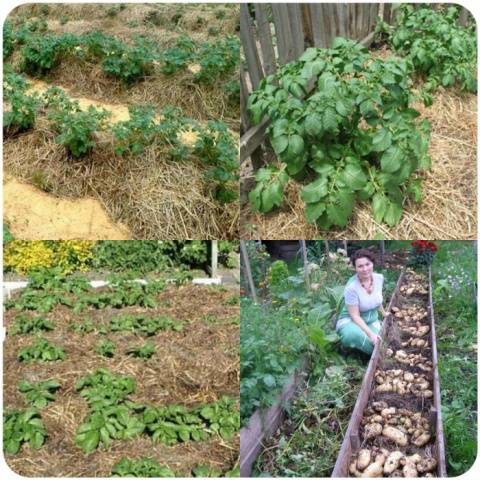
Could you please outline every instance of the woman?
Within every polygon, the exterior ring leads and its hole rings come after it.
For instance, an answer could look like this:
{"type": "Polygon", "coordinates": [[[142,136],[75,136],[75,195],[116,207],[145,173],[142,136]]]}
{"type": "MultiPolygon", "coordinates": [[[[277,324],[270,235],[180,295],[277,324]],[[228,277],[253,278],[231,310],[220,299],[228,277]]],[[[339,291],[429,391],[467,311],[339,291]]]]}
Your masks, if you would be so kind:
{"type": "Polygon", "coordinates": [[[378,314],[385,316],[382,291],[384,278],[382,274],[373,272],[374,258],[371,252],[365,249],[360,249],[353,254],[352,261],[356,274],[349,279],[346,285],[344,293],[344,305],[336,324],[336,330],[341,339],[341,343],[345,347],[358,349],[370,355],[375,345],[380,339],[379,335],[382,325],[378,314]]]}

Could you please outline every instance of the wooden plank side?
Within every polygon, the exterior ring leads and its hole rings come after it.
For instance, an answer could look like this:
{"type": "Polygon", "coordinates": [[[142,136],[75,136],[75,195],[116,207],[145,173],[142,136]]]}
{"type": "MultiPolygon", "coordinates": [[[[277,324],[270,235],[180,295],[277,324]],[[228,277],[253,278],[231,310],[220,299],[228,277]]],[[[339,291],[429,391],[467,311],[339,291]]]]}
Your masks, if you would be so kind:
{"type": "Polygon", "coordinates": [[[438,368],[438,355],[436,343],[436,338],[435,321],[433,305],[432,288],[432,278],[431,267],[430,265],[428,274],[429,282],[429,299],[428,310],[430,318],[431,338],[432,359],[433,367],[433,382],[434,404],[436,411],[436,439],[435,443],[437,452],[437,462],[438,460],[437,473],[438,477],[447,477],[445,451],[445,446],[443,426],[441,406],[440,380],[438,368]]]}
{"type": "Polygon", "coordinates": [[[278,57],[279,63],[283,65],[295,59],[294,54],[293,40],[288,17],[288,8],[287,4],[271,4],[274,21],[276,40],[277,38],[278,57]]]}
{"type": "Polygon", "coordinates": [[[241,477],[250,477],[253,464],[256,458],[262,449],[264,439],[271,435],[280,425],[283,421],[285,412],[284,407],[285,403],[293,396],[302,376],[308,370],[308,362],[305,358],[301,364],[301,366],[292,373],[283,388],[282,391],[274,405],[265,412],[261,413],[257,410],[250,419],[247,426],[242,428],[240,432],[240,473],[241,477]]]}
{"type": "Polygon", "coordinates": [[[265,75],[273,74],[276,69],[276,60],[272,37],[267,12],[267,5],[256,3],[255,5],[255,15],[257,24],[258,34],[261,50],[265,75]]]}
{"type": "MultiPolygon", "coordinates": [[[[352,451],[352,442],[358,437],[359,427],[363,412],[366,408],[374,380],[374,375],[380,356],[381,342],[377,342],[375,346],[365,373],[358,397],[351,415],[351,419],[347,428],[331,477],[346,477],[349,475],[348,471],[349,461],[352,451]]],[[[392,306],[396,304],[399,289],[404,277],[404,271],[402,270],[391,298],[386,311],[390,311],[392,306]]],[[[389,316],[383,325],[380,334],[382,341],[391,322],[391,316],[389,316]]]]}
{"type": "Polygon", "coordinates": [[[248,72],[253,89],[256,89],[260,81],[264,76],[257,49],[253,26],[248,10],[247,4],[241,4],[240,15],[241,32],[240,33],[242,45],[248,69],[248,72]]]}

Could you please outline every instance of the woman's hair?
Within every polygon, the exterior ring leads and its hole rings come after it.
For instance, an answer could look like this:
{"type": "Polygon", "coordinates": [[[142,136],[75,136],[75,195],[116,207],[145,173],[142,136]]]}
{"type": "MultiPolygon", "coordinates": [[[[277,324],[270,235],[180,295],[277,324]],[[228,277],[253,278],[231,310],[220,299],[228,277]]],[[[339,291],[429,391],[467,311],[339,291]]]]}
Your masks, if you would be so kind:
{"type": "Polygon", "coordinates": [[[371,251],[367,249],[362,248],[354,252],[351,258],[352,263],[355,268],[356,264],[356,261],[361,258],[366,258],[372,262],[374,265],[375,263],[375,258],[371,251]]]}

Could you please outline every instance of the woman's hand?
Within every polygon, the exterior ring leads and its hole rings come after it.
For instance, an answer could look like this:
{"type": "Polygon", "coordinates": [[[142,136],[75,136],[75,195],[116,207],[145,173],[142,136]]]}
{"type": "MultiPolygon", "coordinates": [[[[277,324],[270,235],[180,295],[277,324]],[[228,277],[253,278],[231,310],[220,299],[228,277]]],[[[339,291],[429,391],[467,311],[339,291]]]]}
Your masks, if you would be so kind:
{"type": "Polygon", "coordinates": [[[376,343],[381,341],[380,336],[372,332],[369,335],[369,337],[374,346],[376,345],[376,343]]]}

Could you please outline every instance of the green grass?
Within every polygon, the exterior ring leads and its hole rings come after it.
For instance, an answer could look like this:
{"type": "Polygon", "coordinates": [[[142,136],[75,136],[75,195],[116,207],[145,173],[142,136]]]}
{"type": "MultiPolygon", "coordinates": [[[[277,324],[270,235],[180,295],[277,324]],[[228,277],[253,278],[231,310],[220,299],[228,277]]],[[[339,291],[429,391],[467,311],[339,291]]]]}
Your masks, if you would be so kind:
{"type": "Polygon", "coordinates": [[[474,463],[477,453],[477,319],[476,297],[477,261],[472,242],[444,241],[438,243],[440,247],[432,266],[433,294],[439,364],[443,422],[446,442],[447,468],[448,476],[458,476],[467,471],[474,463]]]}

